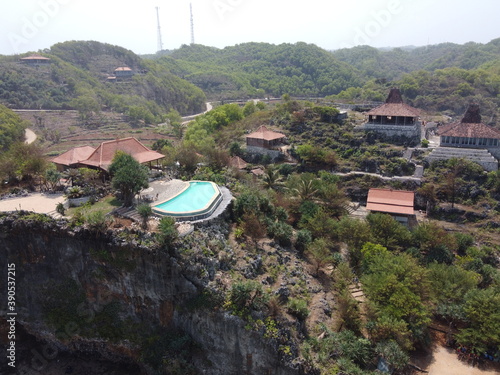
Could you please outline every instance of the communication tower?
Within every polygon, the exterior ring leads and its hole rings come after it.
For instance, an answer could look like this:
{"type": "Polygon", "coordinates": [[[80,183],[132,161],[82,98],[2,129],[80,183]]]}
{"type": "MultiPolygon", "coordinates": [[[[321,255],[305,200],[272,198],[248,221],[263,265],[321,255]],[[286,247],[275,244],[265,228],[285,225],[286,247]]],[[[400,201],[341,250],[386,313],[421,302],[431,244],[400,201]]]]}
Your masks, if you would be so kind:
{"type": "Polygon", "coordinates": [[[191,44],[193,45],[195,43],[194,34],[194,27],[193,14],[192,3],[190,3],[190,17],[191,35],[191,44]]]}
{"type": "Polygon", "coordinates": [[[163,44],[162,40],[160,24],[159,13],[159,7],[156,7],[157,19],[157,50],[158,52],[163,50],[163,44]]]}

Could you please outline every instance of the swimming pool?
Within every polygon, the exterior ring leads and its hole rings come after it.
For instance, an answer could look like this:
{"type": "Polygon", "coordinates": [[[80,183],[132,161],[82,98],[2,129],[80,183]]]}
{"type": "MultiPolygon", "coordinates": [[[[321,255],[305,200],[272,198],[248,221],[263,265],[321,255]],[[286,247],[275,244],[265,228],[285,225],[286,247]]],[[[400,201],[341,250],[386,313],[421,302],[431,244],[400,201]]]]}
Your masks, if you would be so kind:
{"type": "Polygon", "coordinates": [[[199,220],[208,217],[215,210],[222,199],[222,196],[219,189],[215,183],[204,181],[190,181],[188,186],[175,196],[163,202],[153,206],[153,211],[158,214],[164,216],[170,216],[175,217],[181,220],[199,220]]]}

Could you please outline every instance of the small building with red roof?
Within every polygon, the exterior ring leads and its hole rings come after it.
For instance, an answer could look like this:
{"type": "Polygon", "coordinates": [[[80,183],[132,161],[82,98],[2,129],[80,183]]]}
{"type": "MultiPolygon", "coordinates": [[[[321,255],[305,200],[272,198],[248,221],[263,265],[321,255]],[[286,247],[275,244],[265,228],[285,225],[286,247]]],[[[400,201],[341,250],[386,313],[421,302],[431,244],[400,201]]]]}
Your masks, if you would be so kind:
{"type": "Polygon", "coordinates": [[[260,156],[267,155],[273,160],[284,157],[282,150],[286,138],[285,134],[273,131],[262,125],[253,133],[246,135],[246,149],[248,154],[255,154],[260,156]]]}
{"type": "Polygon", "coordinates": [[[88,159],[91,154],[95,151],[95,148],[88,146],[83,146],[81,147],[76,147],[67,151],[60,155],[51,159],[52,162],[56,164],[58,170],[63,170],[69,168],[75,167],[82,161],[88,159]]]}
{"type": "Polygon", "coordinates": [[[131,77],[136,73],[129,67],[125,66],[123,67],[119,67],[114,70],[114,73],[115,77],[120,78],[127,78],[131,77]]]}
{"type": "Polygon", "coordinates": [[[371,212],[385,213],[390,215],[397,221],[407,226],[411,226],[416,222],[416,218],[414,208],[414,203],[415,193],[411,191],[371,188],[368,193],[367,204],[366,209],[371,212]]]}
{"type": "Polygon", "coordinates": [[[365,124],[356,128],[357,130],[372,131],[393,138],[400,138],[406,142],[416,144],[420,143],[421,137],[421,123],[419,119],[421,111],[405,103],[404,104],[400,91],[396,88],[392,88],[390,91],[385,103],[367,112],[367,120],[365,124]]]}
{"type": "Polygon", "coordinates": [[[246,142],[247,146],[259,147],[268,149],[272,149],[282,145],[286,137],[285,134],[269,130],[266,126],[262,125],[254,132],[246,136],[246,142]]]}
{"type": "Polygon", "coordinates": [[[38,54],[34,54],[29,56],[21,58],[20,57],[20,62],[25,64],[34,65],[43,65],[50,64],[51,60],[50,58],[45,57],[38,54]]]}

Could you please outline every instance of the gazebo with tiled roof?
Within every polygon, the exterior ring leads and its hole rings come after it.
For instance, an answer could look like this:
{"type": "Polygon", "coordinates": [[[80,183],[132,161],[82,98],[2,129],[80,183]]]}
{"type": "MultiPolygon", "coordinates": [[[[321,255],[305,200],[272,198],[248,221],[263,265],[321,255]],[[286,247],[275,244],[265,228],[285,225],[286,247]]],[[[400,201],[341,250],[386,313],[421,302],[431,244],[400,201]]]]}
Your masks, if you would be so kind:
{"type": "Polygon", "coordinates": [[[384,104],[371,110],[367,113],[368,117],[368,123],[371,124],[390,125],[403,126],[412,126],[416,124],[420,115],[420,111],[417,109],[403,102],[403,100],[400,91],[396,88],[392,88],[384,104]]]}
{"type": "Polygon", "coordinates": [[[400,91],[396,88],[392,88],[384,104],[370,110],[367,114],[367,121],[362,125],[356,127],[355,130],[371,131],[387,137],[389,142],[393,141],[406,144],[416,144],[420,143],[422,130],[421,131],[420,110],[404,103],[400,91]]]}

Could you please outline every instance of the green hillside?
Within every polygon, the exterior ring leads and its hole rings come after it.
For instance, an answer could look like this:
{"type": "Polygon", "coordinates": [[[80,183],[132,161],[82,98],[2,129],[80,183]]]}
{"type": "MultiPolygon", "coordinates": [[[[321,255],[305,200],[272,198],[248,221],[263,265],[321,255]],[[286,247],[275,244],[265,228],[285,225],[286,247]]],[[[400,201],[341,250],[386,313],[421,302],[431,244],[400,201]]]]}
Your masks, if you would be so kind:
{"type": "Polygon", "coordinates": [[[493,40],[486,44],[475,43],[471,42],[461,45],[450,43],[446,43],[410,49],[395,48],[390,50],[382,50],[367,46],[358,46],[353,48],[337,50],[332,53],[336,59],[346,63],[359,70],[365,79],[380,78],[389,80],[401,78],[402,74],[420,70],[432,71],[449,67],[455,67],[463,69],[477,69],[482,65],[500,58],[500,38],[493,40]]]}
{"type": "Polygon", "coordinates": [[[330,53],[314,45],[299,42],[295,44],[285,44],[275,45],[264,43],[246,43],[220,49],[198,45],[184,46],[168,55],[158,58],[158,63],[174,73],[202,88],[209,98],[223,99],[252,97],[277,96],[288,94],[295,96],[323,96],[335,94],[351,86],[358,86],[363,82],[358,79],[357,71],[347,64],[339,61],[330,53]]]}
{"type": "Polygon", "coordinates": [[[148,118],[158,118],[173,109],[185,115],[204,111],[205,96],[203,92],[192,84],[163,69],[153,61],[145,61],[132,52],[122,48],[97,42],[67,42],[56,44],[42,55],[51,59],[50,65],[34,66],[19,63],[19,56],[0,56],[0,103],[13,108],[36,109],[75,109],[94,112],[109,109],[124,113],[135,107],[142,107],[148,118]],[[137,73],[131,78],[108,82],[107,77],[113,74],[115,68],[127,65],[137,73]]]}

